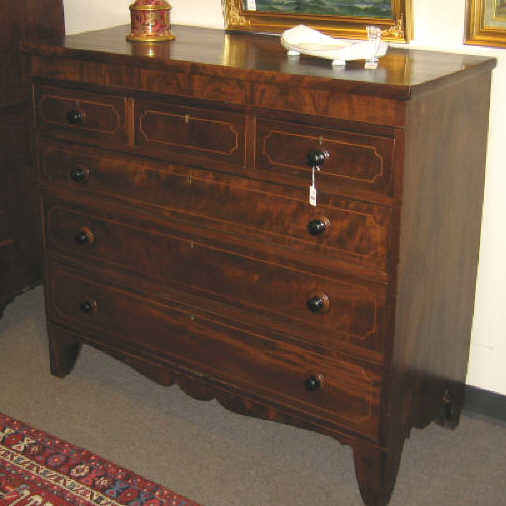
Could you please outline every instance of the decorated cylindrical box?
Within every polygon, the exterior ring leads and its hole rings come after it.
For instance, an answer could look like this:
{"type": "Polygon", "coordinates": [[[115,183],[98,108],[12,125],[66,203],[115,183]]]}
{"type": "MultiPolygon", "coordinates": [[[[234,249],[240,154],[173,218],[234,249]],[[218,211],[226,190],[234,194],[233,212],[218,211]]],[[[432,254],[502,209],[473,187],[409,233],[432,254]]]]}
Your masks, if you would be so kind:
{"type": "Polygon", "coordinates": [[[135,41],[148,42],[167,41],[176,38],[171,32],[170,15],[171,6],[164,0],[137,0],[130,6],[131,16],[131,32],[127,37],[128,40],[135,41]]]}

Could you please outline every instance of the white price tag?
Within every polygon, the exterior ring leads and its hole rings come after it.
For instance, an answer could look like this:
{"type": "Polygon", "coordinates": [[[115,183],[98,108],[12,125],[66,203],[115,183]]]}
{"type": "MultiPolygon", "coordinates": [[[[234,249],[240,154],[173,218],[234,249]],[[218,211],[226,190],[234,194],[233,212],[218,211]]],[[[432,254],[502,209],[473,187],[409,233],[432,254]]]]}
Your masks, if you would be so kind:
{"type": "Polygon", "coordinates": [[[312,184],[309,188],[309,202],[311,206],[317,206],[317,191],[315,186],[313,185],[312,184]]]}
{"type": "Polygon", "coordinates": [[[378,67],[378,62],[370,61],[366,60],[365,64],[364,65],[364,69],[373,70],[377,69],[378,67]]]}

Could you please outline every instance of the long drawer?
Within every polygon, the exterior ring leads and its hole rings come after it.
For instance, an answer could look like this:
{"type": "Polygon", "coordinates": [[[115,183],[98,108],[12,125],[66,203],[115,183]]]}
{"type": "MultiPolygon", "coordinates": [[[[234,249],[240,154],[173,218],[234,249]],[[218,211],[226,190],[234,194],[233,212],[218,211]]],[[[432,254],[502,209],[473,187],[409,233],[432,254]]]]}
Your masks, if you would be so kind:
{"type": "Polygon", "coordinates": [[[212,318],[196,314],[180,306],[175,307],[103,282],[105,275],[99,275],[100,283],[88,272],[79,272],[57,263],[49,262],[48,313],[51,321],[95,336],[96,341],[154,357],[161,361],[170,361],[219,381],[302,411],[309,411],[312,416],[343,425],[374,439],[378,439],[378,418],[381,390],[381,376],[378,369],[348,360],[328,359],[284,342],[274,340],[224,324],[212,318]]]}
{"type": "Polygon", "coordinates": [[[89,208],[79,209],[66,207],[64,203],[45,201],[46,245],[50,251],[58,251],[70,258],[83,258],[85,263],[100,262],[146,277],[158,283],[180,287],[180,291],[220,302],[213,310],[229,315],[235,310],[238,318],[259,322],[303,339],[315,342],[331,349],[336,346],[362,347],[382,355],[385,331],[386,288],[382,285],[340,281],[284,266],[281,262],[268,262],[231,252],[213,240],[206,241],[199,235],[192,235],[185,229],[137,221],[136,217],[121,218],[120,213],[113,213],[113,218],[100,215],[98,210],[89,208]]]}
{"type": "Polygon", "coordinates": [[[393,210],[389,207],[371,204],[344,198],[335,198],[326,205],[311,208],[305,197],[305,191],[289,193],[281,187],[265,189],[262,185],[237,180],[209,171],[192,169],[114,154],[98,150],[45,141],[41,148],[41,178],[45,183],[63,185],[81,193],[90,192],[113,196],[184,212],[180,221],[197,222],[202,226],[207,219],[209,226],[233,236],[253,234],[256,240],[266,245],[283,245],[293,254],[302,253],[311,258],[309,262],[332,268],[342,265],[343,270],[356,269],[357,273],[376,279],[388,279],[390,269],[388,253],[393,210]]]}

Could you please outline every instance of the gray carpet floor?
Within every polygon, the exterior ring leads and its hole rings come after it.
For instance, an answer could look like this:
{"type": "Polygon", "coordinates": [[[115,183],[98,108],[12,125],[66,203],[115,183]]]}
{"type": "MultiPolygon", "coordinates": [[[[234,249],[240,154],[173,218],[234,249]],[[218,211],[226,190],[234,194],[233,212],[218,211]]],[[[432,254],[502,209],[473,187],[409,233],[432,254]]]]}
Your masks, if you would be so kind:
{"type": "MultiPolygon", "coordinates": [[[[161,387],[108,356],[89,347],[84,347],[73,372],[63,380],[51,376],[49,372],[42,289],[38,288],[17,298],[6,310],[0,325],[0,411],[89,450],[132,470],[206,506],[362,506],[355,480],[351,450],[324,436],[311,432],[230,413],[216,403],[195,401],[181,392],[178,387],[161,387]]],[[[464,415],[457,431],[449,431],[433,425],[422,431],[414,430],[406,444],[391,506],[465,505],[496,506],[506,505],[506,424],[480,417],[464,415]]]]}

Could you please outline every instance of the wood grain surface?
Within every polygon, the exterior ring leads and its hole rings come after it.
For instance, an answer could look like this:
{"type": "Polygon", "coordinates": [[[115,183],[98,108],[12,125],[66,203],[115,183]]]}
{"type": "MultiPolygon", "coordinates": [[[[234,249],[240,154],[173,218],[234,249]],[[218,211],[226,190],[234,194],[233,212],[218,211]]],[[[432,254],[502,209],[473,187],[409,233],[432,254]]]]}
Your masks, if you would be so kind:
{"type": "Polygon", "coordinates": [[[30,76],[28,72],[28,57],[20,52],[19,47],[23,39],[39,40],[44,39],[61,40],[64,34],[63,5],[61,0],[19,0],[15,2],[0,2],[0,18],[2,22],[2,35],[0,39],[0,241],[0,317],[6,304],[24,289],[39,282],[41,277],[40,218],[35,172],[32,167],[31,142],[30,138],[32,115],[30,76]]]}
{"type": "Polygon", "coordinates": [[[116,28],[68,37],[60,44],[25,42],[35,82],[36,157],[42,201],[46,291],[52,374],[62,377],[71,372],[81,344],[96,346],[164,385],[175,383],[196,399],[214,399],[233,411],[319,431],[353,447],[358,487],[367,506],[385,506],[392,492],[405,440],[412,429],[435,421],[452,428],[458,424],[468,357],[480,232],[491,73],[494,59],[391,48],[375,71],[363,70],[361,61],[336,70],[326,62],[308,58],[288,59],[275,38],[177,26],[175,43],[141,46],[125,42],[127,27],[116,28]],[[310,205],[308,192],[316,161],[317,206],[310,205]]]}

